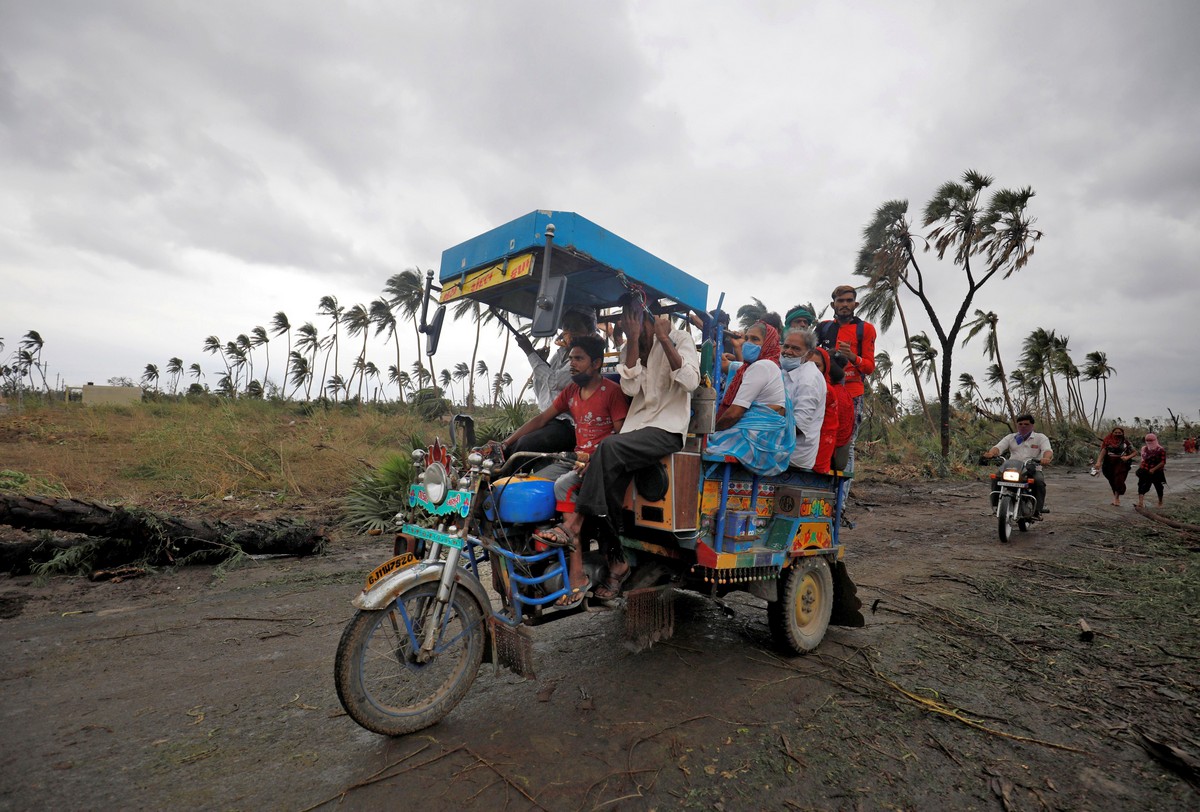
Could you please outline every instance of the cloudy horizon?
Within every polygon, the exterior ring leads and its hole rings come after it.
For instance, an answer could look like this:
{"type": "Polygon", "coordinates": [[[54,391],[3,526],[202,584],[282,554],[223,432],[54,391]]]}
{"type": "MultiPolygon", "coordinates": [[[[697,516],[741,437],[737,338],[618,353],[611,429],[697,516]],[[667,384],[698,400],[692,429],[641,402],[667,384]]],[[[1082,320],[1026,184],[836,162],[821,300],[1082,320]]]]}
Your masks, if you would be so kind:
{"type": "MultiPolygon", "coordinates": [[[[1030,211],[1045,235],[1027,269],[985,285],[971,307],[996,311],[1005,366],[1015,367],[1022,339],[1039,326],[1068,336],[1075,363],[1099,349],[1118,373],[1108,381],[1108,417],[1199,415],[1193,351],[1198,343],[1196,261],[1200,240],[1199,59],[1189,41],[1200,22],[1200,5],[1188,2],[1011,4],[889,3],[513,3],[496,4],[47,2],[0,1],[0,333],[6,358],[29,329],[42,334],[52,384],[139,377],[147,364],[200,363],[213,386],[222,362],[202,350],[207,335],[232,340],[280,312],[329,332],[317,301],[330,294],[346,307],[378,298],[388,277],[407,268],[437,268],[442,250],[534,209],[573,210],[709,283],[711,308],[723,290],[731,310],[757,296],[776,310],[807,299],[823,307],[833,286],[850,281],[863,226],[886,200],[908,199],[913,221],[940,184],[973,169],[995,177],[994,188],[1034,188],[1030,211]]],[[[944,315],[966,289],[956,268],[927,254],[922,261],[944,315]]],[[[440,371],[469,356],[475,330],[449,323],[435,365],[440,371]]],[[[955,351],[955,372],[983,377],[982,339],[955,351]]],[[[395,350],[381,339],[371,341],[368,358],[386,370],[395,350]]],[[[903,345],[898,324],[879,343],[899,360],[903,345]]],[[[932,331],[911,297],[905,303],[916,330],[932,331]]],[[[404,366],[413,362],[411,329],[400,327],[404,366]]],[[[282,339],[272,339],[272,377],[283,367],[282,339]]],[[[481,355],[495,371],[501,354],[494,340],[481,355]]],[[[511,356],[508,367],[519,386],[527,370],[511,356]]]]}

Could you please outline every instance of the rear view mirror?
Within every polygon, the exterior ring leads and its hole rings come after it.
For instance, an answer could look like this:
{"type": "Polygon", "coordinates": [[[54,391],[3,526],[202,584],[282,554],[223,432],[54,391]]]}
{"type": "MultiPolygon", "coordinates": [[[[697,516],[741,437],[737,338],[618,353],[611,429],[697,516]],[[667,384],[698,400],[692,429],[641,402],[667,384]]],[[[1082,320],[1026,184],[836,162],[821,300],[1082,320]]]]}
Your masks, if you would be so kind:
{"type": "Polygon", "coordinates": [[[543,278],[535,306],[531,331],[532,336],[537,338],[550,337],[556,335],[562,314],[567,280],[565,276],[543,278]]]}
{"type": "Polygon", "coordinates": [[[425,329],[426,335],[426,349],[425,354],[430,357],[435,356],[437,349],[446,309],[446,305],[439,305],[431,322],[425,329]]]}

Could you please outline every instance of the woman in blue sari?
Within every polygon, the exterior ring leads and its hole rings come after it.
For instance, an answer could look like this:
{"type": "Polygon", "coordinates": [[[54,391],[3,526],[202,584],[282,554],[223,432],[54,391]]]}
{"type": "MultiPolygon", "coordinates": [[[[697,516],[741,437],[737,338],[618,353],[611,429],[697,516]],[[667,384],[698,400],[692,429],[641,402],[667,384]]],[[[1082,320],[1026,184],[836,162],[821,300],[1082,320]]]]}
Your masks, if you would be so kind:
{"type": "Polygon", "coordinates": [[[778,474],[787,468],[795,443],[794,416],[778,364],[780,356],[780,345],[778,333],[773,326],[758,322],[746,332],[746,342],[742,347],[743,364],[738,369],[727,387],[717,414],[716,431],[708,436],[706,454],[735,457],[747,468],[757,474],[766,476],[778,474]]]}

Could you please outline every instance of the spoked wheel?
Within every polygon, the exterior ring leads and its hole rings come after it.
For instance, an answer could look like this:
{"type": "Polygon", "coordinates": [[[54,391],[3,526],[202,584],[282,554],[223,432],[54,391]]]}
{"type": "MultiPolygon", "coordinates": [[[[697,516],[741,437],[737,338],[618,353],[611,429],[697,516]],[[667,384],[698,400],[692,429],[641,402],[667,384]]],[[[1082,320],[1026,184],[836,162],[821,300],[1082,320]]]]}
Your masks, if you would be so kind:
{"type": "Polygon", "coordinates": [[[360,610],[347,626],[340,641],[335,660],[335,682],[339,699],[350,717],[366,729],[385,735],[403,735],[429,726],[443,719],[461,700],[475,678],[482,659],[486,632],[480,608],[471,596],[461,589],[455,590],[437,632],[433,654],[423,662],[419,656],[425,630],[434,610],[438,583],[420,584],[400,595],[386,610],[360,610]]]}
{"type": "Polygon", "coordinates": [[[1001,543],[1006,543],[1010,541],[1012,534],[1012,515],[1014,511],[1013,498],[1007,494],[1002,496],[999,503],[998,518],[998,531],[1001,543]]]}
{"type": "Polygon", "coordinates": [[[780,646],[794,654],[805,654],[815,649],[823,638],[828,627],[833,606],[833,581],[829,565],[824,556],[809,556],[795,560],[786,572],[785,581],[780,586],[780,600],[768,603],[768,620],[774,638],[780,646]]]}

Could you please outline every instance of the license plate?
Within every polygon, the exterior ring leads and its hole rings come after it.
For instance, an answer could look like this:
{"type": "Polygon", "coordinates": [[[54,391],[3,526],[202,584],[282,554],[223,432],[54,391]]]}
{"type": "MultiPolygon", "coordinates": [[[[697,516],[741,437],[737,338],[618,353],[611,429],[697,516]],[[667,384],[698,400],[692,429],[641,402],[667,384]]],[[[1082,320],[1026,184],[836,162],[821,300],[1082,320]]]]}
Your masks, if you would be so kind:
{"type": "Polygon", "coordinates": [[[372,571],[367,577],[364,591],[368,591],[381,580],[388,575],[416,564],[419,560],[413,553],[405,553],[387,561],[372,571]]]}

